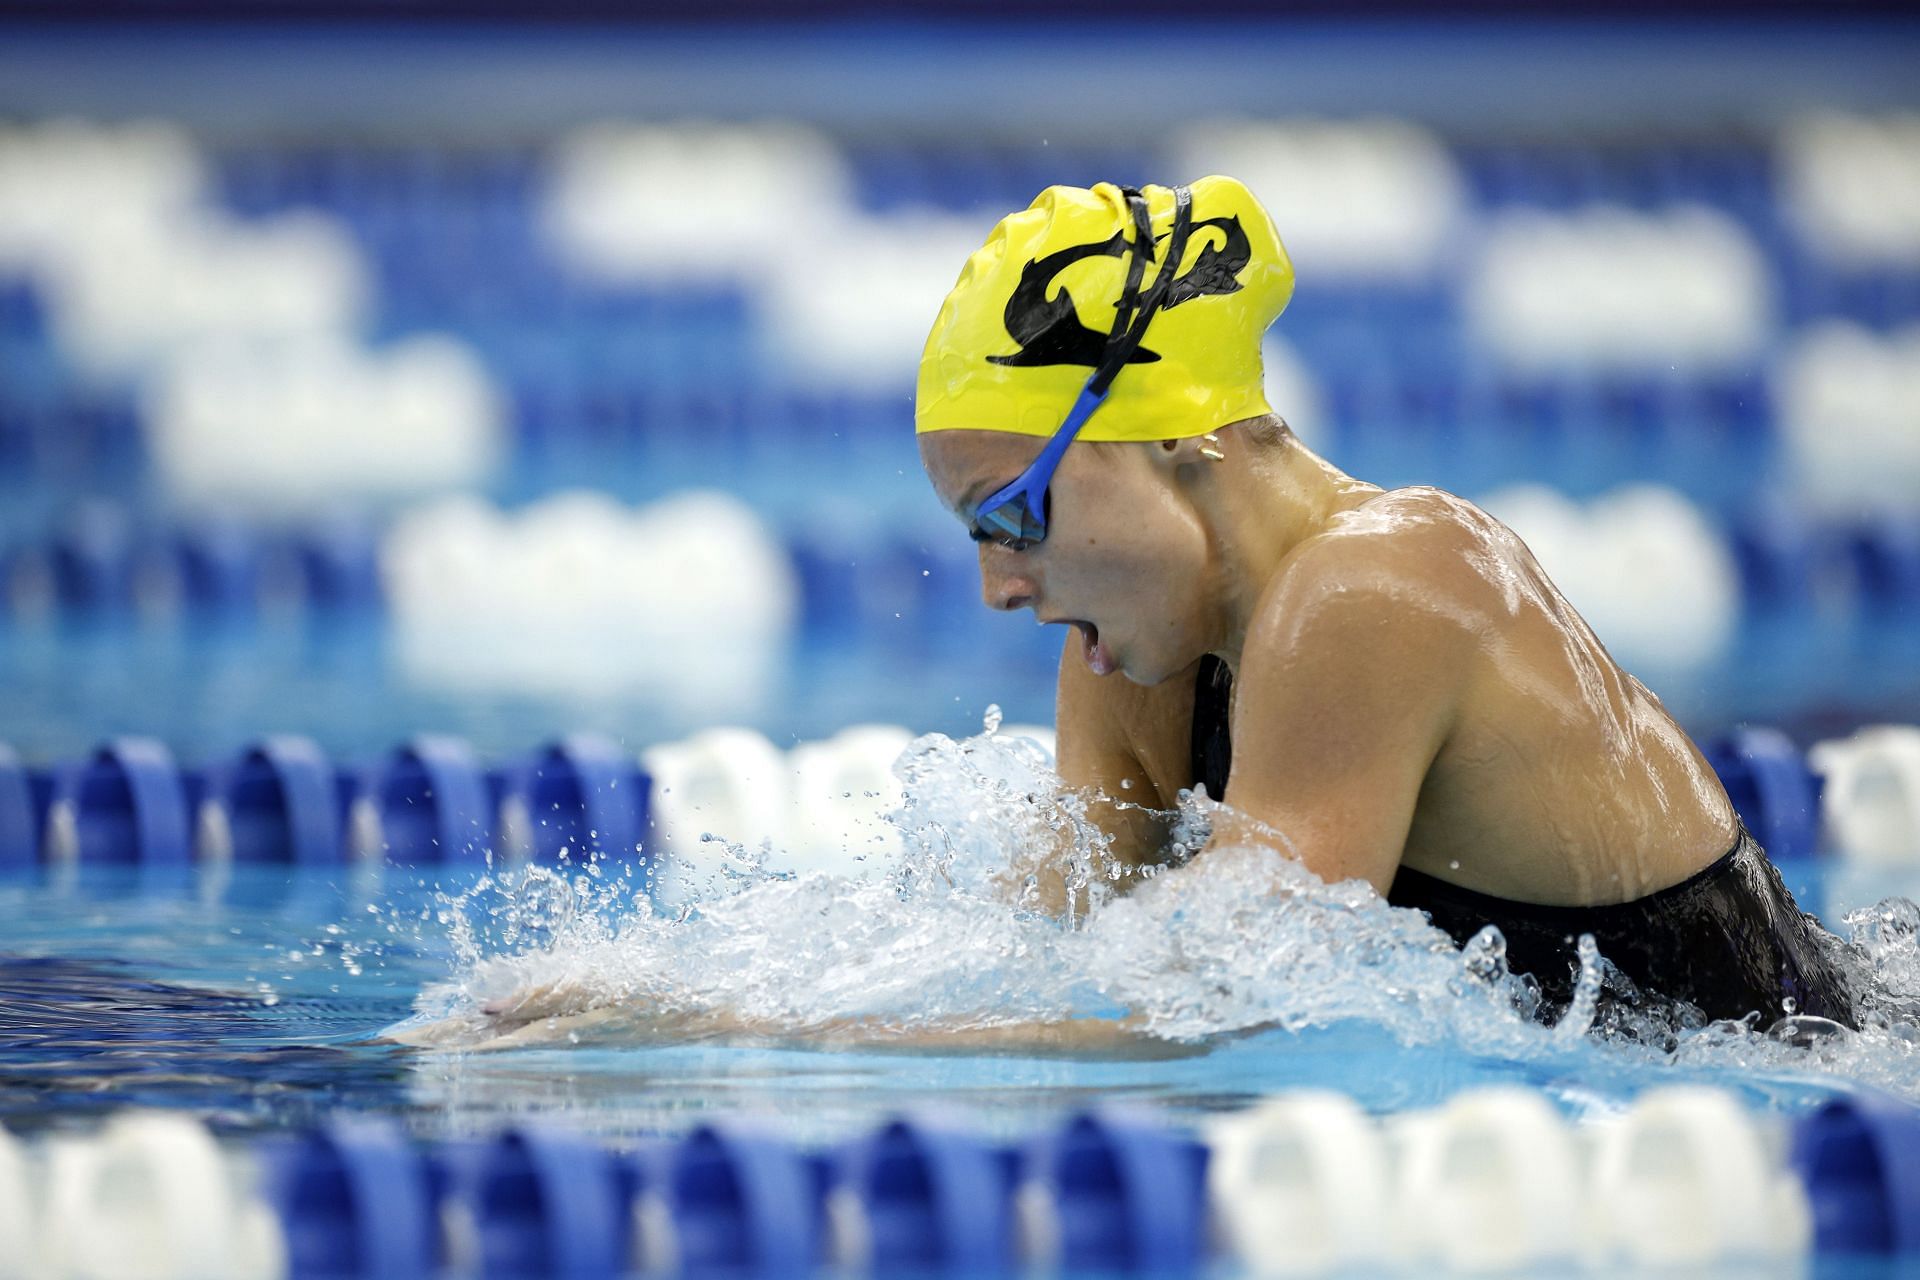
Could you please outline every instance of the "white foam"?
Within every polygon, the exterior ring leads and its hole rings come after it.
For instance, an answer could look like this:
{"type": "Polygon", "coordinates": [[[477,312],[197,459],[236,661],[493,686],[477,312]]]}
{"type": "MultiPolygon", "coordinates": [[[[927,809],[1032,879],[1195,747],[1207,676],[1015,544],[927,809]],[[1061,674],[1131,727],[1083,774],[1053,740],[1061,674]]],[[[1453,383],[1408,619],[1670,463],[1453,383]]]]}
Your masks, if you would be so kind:
{"type": "MultiPolygon", "coordinates": [[[[759,732],[735,728],[709,730],[684,741],[659,745],[645,753],[642,761],[654,779],[655,802],[653,851],[662,861],[654,876],[655,900],[676,905],[697,896],[687,886],[736,873],[743,862],[769,873],[824,872],[848,878],[870,878],[895,866],[903,849],[894,819],[906,796],[897,770],[914,737],[898,724],[853,725],[826,739],[796,743],[784,756],[759,732]]],[[[1033,745],[1050,765],[1054,749],[1053,729],[1036,725],[1008,725],[998,731],[1001,737],[1033,745]]]]}
{"type": "Polygon", "coordinates": [[[1793,336],[1776,373],[1779,424],[1793,464],[1788,472],[1806,500],[1816,508],[1851,517],[1866,509],[1920,511],[1920,324],[1883,337],[1849,322],[1824,321],[1793,336]]]}
{"type": "MultiPolygon", "coordinates": [[[[1268,848],[1208,848],[1189,874],[1154,874],[1125,897],[1109,893],[1102,838],[1087,816],[1087,798],[1063,792],[1033,743],[997,735],[919,738],[899,763],[901,857],[883,874],[857,878],[773,871],[770,858],[738,860],[668,916],[618,875],[578,876],[569,884],[534,866],[445,901],[433,924],[395,913],[395,931],[450,928],[456,963],[449,980],[420,992],[417,1017],[391,1031],[415,1042],[453,1047],[639,1041],[733,1032],[804,1037],[862,1028],[937,1048],[944,1034],[1123,1016],[1137,1035],[1190,1045],[1259,1028],[1298,1031],[1364,1021],[1409,1045],[1443,1044],[1582,1077],[1637,1065],[1788,1082],[1845,1079],[1920,1100],[1920,1047],[1908,1025],[1920,1012],[1920,906],[1896,899],[1847,918],[1855,948],[1844,960],[1867,995],[1861,1032],[1775,1037],[1741,1022],[1706,1024],[1670,1010],[1575,1010],[1551,1030],[1528,1020],[1539,998],[1504,971],[1504,945],[1491,928],[1461,951],[1415,912],[1392,909],[1361,882],[1325,885],[1268,848]],[[1072,879],[1091,887],[1091,913],[1068,924],[1012,903],[1001,880],[1040,840],[1058,849],[1072,879]],[[501,1018],[481,1011],[498,999],[516,1011],[501,1018]]],[[[1206,824],[1208,805],[1191,804],[1181,822],[1206,824]]],[[[1605,967],[1595,958],[1582,964],[1599,981],[1605,967]]]]}
{"type": "Polygon", "coordinates": [[[1515,367],[1542,372],[1569,367],[1632,370],[1711,370],[1741,365],[1761,355],[1773,327],[1773,289],[1766,259],[1747,231],[1725,215],[1703,206],[1678,206],[1657,215],[1639,214],[1618,206],[1596,205],[1568,215],[1518,209],[1495,217],[1464,284],[1463,305],[1470,326],[1491,351],[1515,367]]]}
{"type": "Polygon", "coordinates": [[[382,544],[382,567],[391,607],[390,639],[405,670],[417,681],[456,689],[519,691],[581,698],[628,690],[708,711],[754,707],[787,646],[796,619],[798,588],[784,549],[751,509],[726,494],[692,491],[633,510],[595,492],[560,494],[510,514],[472,499],[449,499],[419,507],[398,520],[382,544]]]}
{"type": "Polygon", "coordinates": [[[504,446],[501,398],[485,371],[462,344],[440,337],[409,337],[381,351],[367,352],[337,337],[320,336],[291,341],[202,345],[179,355],[154,381],[144,400],[154,461],[172,489],[180,495],[267,506],[324,504],[344,493],[398,495],[484,483],[496,465],[504,446]]]}
{"type": "Polygon", "coordinates": [[[1031,742],[1043,752],[1047,767],[1054,767],[1057,756],[1057,732],[1052,726],[1036,724],[1012,723],[1001,725],[996,731],[999,736],[1010,739],[1024,739],[1031,742]]]}
{"type": "Polygon", "coordinates": [[[1732,642],[1739,624],[1740,590],[1737,566],[1725,539],[1703,513],[1678,492],[1659,486],[1628,486],[1583,505],[1545,486],[1519,486],[1487,495],[1479,503],[1521,537],[1550,577],[1622,665],[1669,672],[1699,669],[1717,660],[1732,642]]]}
{"type": "Polygon", "coordinates": [[[1803,237],[1830,262],[1843,267],[1920,266],[1920,115],[1904,114],[1870,117],[1823,112],[1799,117],[1782,130],[1776,149],[1781,199],[1803,237]]]}
{"type": "MultiPolygon", "coordinates": [[[[1211,850],[1209,876],[1155,878],[1124,898],[1112,898],[1104,881],[1103,838],[1085,818],[1085,800],[1049,800],[1057,784],[1031,741],[994,735],[956,741],[933,735],[917,741],[898,767],[906,800],[896,820],[903,852],[885,874],[860,878],[775,872],[772,857],[707,879],[700,897],[666,917],[621,897],[602,911],[574,911],[551,947],[488,955],[470,943],[489,934],[494,898],[483,891],[454,905],[467,966],[456,983],[422,993],[421,1010],[454,1016],[428,1034],[442,1042],[488,1039],[496,1030],[477,1017],[478,1004],[506,995],[544,1015],[593,1014],[608,1035],[623,1016],[637,1032],[656,1014],[725,1016],[800,1033],[853,1021],[905,1027],[989,1028],[1131,1011],[1145,1033],[1186,1041],[1233,1029],[1374,1017],[1415,1041],[1450,1036],[1465,1018],[1498,1045],[1545,1036],[1504,1010],[1511,997],[1467,977],[1462,957],[1415,913],[1395,911],[1359,882],[1323,887],[1296,864],[1265,850],[1211,850]],[[1059,840],[1096,904],[1082,929],[1010,907],[998,885],[1012,855],[1039,839],[1059,840]],[[1483,1006],[1493,1021],[1463,1012],[1483,1006]]],[[[570,1027],[542,1024],[563,1039],[570,1027]]]]}
{"type": "Polygon", "coordinates": [[[1239,178],[1269,210],[1302,279],[1418,279],[1431,275],[1441,264],[1461,221],[1465,187],[1451,153],[1431,131],[1405,121],[1381,119],[1340,122],[1303,120],[1280,122],[1224,120],[1198,122],[1178,133],[1173,150],[1180,172],[1195,176],[1217,172],[1239,178]]]}

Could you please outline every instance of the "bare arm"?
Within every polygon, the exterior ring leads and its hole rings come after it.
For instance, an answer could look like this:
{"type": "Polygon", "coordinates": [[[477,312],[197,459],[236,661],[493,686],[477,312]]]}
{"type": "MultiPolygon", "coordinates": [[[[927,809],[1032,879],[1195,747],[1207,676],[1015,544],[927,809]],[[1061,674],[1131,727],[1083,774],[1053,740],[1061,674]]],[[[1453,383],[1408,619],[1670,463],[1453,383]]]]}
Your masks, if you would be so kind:
{"type": "MultiPolygon", "coordinates": [[[[1097,797],[1088,815],[1110,839],[1109,861],[1126,870],[1159,861],[1167,838],[1166,823],[1158,814],[1173,807],[1173,797],[1162,795],[1143,759],[1161,749],[1161,739],[1184,734],[1191,703],[1178,707],[1179,689],[1144,689],[1116,677],[1098,678],[1086,666],[1078,637],[1070,633],[1061,658],[1056,709],[1058,770],[1067,787],[1097,797]]],[[[1067,849],[1052,847],[1021,851],[1003,879],[1013,897],[1019,898],[1030,878],[1035,886],[1023,903],[1053,915],[1065,914],[1069,905],[1067,849]]],[[[1084,894],[1072,904],[1077,913],[1086,909],[1084,894]]]]}
{"type": "MultiPolygon", "coordinates": [[[[1299,565],[1265,602],[1247,640],[1234,706],[1234,763],[1227,794],[1233,809],[1283,834],[1290,852],[1325,882],[1363,878],[1384,896],[1399,866],[1421,787],[1452,726],[1474,655],[1471,631],[1441,584],[1407,576],[1369,550],[1336,545],[1318,553],[1321,563],[1299,565]]],[[[1213,842],[1274,842],[1228,813],[1216,818],[1213,842]]]]}
{"type": "Polygon", "coordinates": [[[385,1042],[426,1050],[488,1051],[563,1043],[682,1044],[694,1041],[771,1041],[827,1049],[845,1048],[1070,1056],[1083,1053],[1167,1056],[1198,1051],[1149,1036],[1138,1018],[1075,1018],[1052,1022],[1026,1022],[972,1026],[928,1024],[910,1026],[850,1018],[799,1027],[727,1010],[665,1012],[622,1005],[582,1007],[581,993],[563,984],[531,988],[485,1005],[478,1014],[395,1028],[385,1042]]]}

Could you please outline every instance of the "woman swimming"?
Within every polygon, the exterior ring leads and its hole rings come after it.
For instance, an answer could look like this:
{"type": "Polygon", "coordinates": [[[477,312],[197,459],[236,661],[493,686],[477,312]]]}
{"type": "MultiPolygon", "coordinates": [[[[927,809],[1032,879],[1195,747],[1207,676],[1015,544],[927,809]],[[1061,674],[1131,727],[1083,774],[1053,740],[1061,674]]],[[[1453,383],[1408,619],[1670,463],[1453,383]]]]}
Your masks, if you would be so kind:
{"type": "MultiPolygon", "coordinates": [[[[1212,840],[1277,844],[1325,881],[1362,879],[1394,904],[1420,909],[1462,944],[1490,923],[1503,932],[1512,969],[1533,974],[1552,1008],[1570,995],[1581,933],[1642,991],[1688,1002],[1710,1018],[1817,1016],[1854,1024],[1854,998],[1834,939],[1800,911],[1698,750],[1652,692],[1619,666],[1513,533],[1469,502],[1431,487],[1387,491],[1345,474],[1302,444],[1263,398],[1259,338],[1292,296],[1293,270],[1267,213],[1238,181],[1210,176],[1186,188],[1054,187],[997,226],[943,305],[921,364],[916,417],[923,464],[938,494],[977,540],[984,602],[1072,626],[1058,684],[1059,767],[1067,784],[1125,800],[1099,810],[1118,861],[1138,868],[1165,860],[1162,817],[1183,789],[1202,784],[1220,801],[1212,840]]],[[[1039,865],[1054,908],[1067,905],[1065,869],[1039,865]]],[[[1207,875],[1205,850],[1178,874],[1207,875]]]]}
{"type": "MultiPolygon", "coordinates": [[[[1460,945],[1497,925],[1509,966],[1540,984],[1544,1017],[1570,1000],[1579,937],[1587,934],[1641,995],[1685,1002],[1707,1018],[1859,1020],[1841,944],[1799,910],[1698,751],[1653,694],[1618,665],[1512,532],[1470,503],[1431,487],[1386,491],[1345,474],[1302,444],[1264,400],[1259,340],[1292,295],[1292,267],[1266,213],[1239,182],[1214,176],[1184,188],[1055,187],[1000,223],[944,303],[923,356],[916,412],[922,458],[936,492],[976,538],[985,603],[1072,625],[1058,684],[1059,770],[1068,784],[1098,798],[1090,809],[1123,869],[1165,864],[1180,792],[1202,784],[1213,799],[1211,842],[1155,885],[1163,897],[1226,881],[1256,893],[1270,857],[1292,856],[1323,881],[1363,880],[1390,903],[1420,910],[1460,945]]],[[[788,1037],[943,1048],[1114,1051],[1143,1029],[1132,1015],[989,1026],[852,1020],[802,1028],[730,1007],[637,1007],[570,972],[484,1001],[478,1015],[403,1028],[406,1041],[503,1047],[613,1025],[623,1038],[788,1037]]],[[[1079,875],[1065,852],[1040,847],[1003,879],[1030,904],[1064,913],[1079,875]]]]}

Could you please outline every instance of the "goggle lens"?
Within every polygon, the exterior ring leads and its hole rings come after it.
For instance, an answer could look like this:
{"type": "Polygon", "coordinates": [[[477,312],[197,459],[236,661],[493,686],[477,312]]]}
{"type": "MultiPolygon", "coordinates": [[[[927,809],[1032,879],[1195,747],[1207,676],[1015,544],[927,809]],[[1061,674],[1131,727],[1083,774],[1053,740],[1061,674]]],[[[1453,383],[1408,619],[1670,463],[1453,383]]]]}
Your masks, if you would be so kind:
{"type": "Polygon", "coordinates": [[[1043,540],[1046,534],[1045,513],[1033,511],[1024,492],[978,512],[976,522],[984,534],[989,537],[1031,544],[1043,540]]]}

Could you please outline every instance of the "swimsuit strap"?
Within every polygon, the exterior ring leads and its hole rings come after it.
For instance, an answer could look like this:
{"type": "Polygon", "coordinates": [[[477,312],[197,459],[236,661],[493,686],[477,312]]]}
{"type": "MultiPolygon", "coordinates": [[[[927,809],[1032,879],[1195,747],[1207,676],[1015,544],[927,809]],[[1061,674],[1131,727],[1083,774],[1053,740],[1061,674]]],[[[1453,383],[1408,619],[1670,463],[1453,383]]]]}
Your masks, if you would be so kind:
{"type": "Polygon", "coordinates": [[[1194,785],[1205,784],[1209,797],[1217,801],[1223,799],[1231,769],[1232,749],[1229,721],[1232,696],[1232,676],[1230,668],[1214,655],[1206,655],[1200,661],[1195,690],[1195,698],[1190,740],[1190,779],[1194,785]]]}

